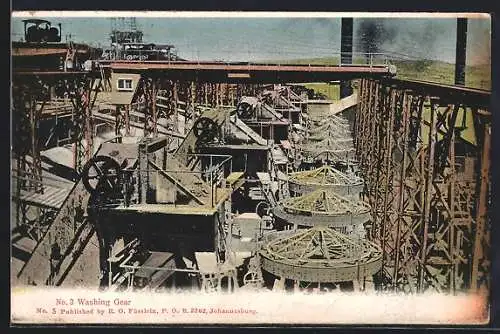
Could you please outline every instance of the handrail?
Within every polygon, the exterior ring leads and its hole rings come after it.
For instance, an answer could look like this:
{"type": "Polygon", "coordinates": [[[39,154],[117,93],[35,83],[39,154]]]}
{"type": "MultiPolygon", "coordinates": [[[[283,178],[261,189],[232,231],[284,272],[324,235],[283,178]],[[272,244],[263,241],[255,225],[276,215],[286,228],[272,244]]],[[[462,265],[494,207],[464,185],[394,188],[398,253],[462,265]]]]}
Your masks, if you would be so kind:
{"type": "MultiPolygon", "coordinates": [[[[322,63],[296,63],[292,60],[260,61],[247,61],[209,60],[205,61],[195,60],[189,61],[173,60],[169,59],[164,61],[160,60],[155,60],[147,61],[148,63],[163,62],[167,61],[172,64],[190,64],[195,65],[199,68],[203,65],[211,64],[214,65],[238,65],[247,66],[249,70],[251,65],[270,66],[304,65],[310,67],[323,66],[327,65],[336,66],[364,66],[369,65],[369,67],[382,66],[387,66],[395,59],[394,54],[381,52],[332,52],[328,54],[329,57],[336,56],[340,58],[332,64],[322,63]],[[356,64],[351,61],[347,63],[342,62],[342,55],[349,55],[356,60],[364,60],[360,63],[356,64]],[[379,61],[375,61],[378,59],[382,59],[379,61]]],[[[159,52],[156,50],[128,50],[125,52],[137,54],[153,54],[159,52]]],[[[101,59],[100,62],[104,63],[133,61],[132,60],[122,59],[101,59]]],[[[143,63],[146,60],[136,60],[143,63]]]]}

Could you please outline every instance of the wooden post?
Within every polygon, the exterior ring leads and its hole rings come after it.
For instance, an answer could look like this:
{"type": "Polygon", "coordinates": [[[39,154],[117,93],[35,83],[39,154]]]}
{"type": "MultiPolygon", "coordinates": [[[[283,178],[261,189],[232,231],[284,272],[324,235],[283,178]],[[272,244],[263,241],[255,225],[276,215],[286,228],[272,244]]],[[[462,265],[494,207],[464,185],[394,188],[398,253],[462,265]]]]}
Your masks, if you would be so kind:
{"type": "Polygon", "coordinates": [[[428,232],[429,226],[433,183],[434,173],[434,158],[435,152],[437,127],[436,112],[437,105],[432,100],[431,102],[430,127],[428,141],[428,155],[427,166],[426,181],[424,186],[425,194],[423,221],[423,239],[420,251],[420,256],[419,277],[417,291],[423,292],[423,286],[426,269],[425,268],[427,257],[428,232]]]}
{"type": "Polygon", "coordinates": [[[472,263],[471,290],[475,292],[478,292],[482,290],[478,280],[480,263],[485,257],[483,246],[485,242],[487,216],[488,202],[488,191],[490,168],[490,156],[491,134],[491,126],[487,123],[484,127],[484,134],[483,149],[481,159],[481,169],[479,189],[479,197],[477,206],[478,208],[476,228],[476,232],[474,242],[474,247],[472,263]]]}

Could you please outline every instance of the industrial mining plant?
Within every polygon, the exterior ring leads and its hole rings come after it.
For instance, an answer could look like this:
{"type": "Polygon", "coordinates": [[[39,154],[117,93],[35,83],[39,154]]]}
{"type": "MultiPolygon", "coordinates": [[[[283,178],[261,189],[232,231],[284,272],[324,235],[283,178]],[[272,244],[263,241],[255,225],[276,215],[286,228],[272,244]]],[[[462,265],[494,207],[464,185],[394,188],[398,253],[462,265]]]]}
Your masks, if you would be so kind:
{"type": "Polygon", "coordinates": [[[98,48],[61,39],[65,27],[42,19],[25,19],[23,41],[12,41],[12,86],[11,285],[77,287],[114,291],[202,291],[210,293],[265,290],[325,293],[334,291],[441,292],[475,292],[489,288],[489,195],[491,128],[490,91],[465,87],[466,19],[457,19],[455,85],[399,78],[395,65],[378,55],[364,55],[365,64],[353,64],[353,18],[341,19],[341,61],[338,65],[288,64],[246,62],[192,61],[179,57],[176,46],[146,42],[134,19],[122,19],[112,28],[110,48],[98,48]],[[340,86],[340,98],[333,101],[307,87],[307,82],[340,86]],[[465,139],[466,124],[473,124],[473,139],[465,139]]]}

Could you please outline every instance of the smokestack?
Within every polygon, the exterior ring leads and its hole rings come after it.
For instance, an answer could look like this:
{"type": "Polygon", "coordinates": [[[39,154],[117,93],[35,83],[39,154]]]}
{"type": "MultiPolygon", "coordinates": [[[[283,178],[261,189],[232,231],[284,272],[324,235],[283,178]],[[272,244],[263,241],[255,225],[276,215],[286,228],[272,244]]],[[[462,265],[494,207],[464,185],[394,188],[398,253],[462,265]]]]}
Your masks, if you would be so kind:
{"type": "Polygon", "coordinates": [[[467,24],[468,22],[466,18],[457,18],[457,30],[456,49],[455,72],[455,85],[465,86],[465,76],[466,54],[467,30],[467,24]]]}
{"type": "MultiPolygon", "coordinates": [[[[353,18],[342,18],[341,23],[341,64],[352,64],[353,54],[352,56],[353,48],[353,18]]],[[[352,91],[351,82],[349,81],[341,81],[340,86],[340,99],[351,95],[352,91]]]]}

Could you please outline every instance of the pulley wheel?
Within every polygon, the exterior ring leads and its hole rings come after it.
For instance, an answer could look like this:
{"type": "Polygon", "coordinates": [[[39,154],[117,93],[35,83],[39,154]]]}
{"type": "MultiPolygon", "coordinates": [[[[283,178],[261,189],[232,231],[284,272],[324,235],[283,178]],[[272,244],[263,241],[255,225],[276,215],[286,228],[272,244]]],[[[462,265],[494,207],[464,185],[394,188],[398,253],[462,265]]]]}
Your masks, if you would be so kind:
{"type": "Polygon", "coordinates": [[[193,127],[194,134],[200,142],[209,142],[213,140],[217,135],[218,131],[218,127],[216,123],[212,119],[205,117],[200,117],[195,123],[193,127]]]}
{"type": "Polygon", "coordinates": [[[82,177],[82,181],[85,187],[91,194],[98,195],[111,195],[117,191],[120,191],[119,186],[120,165],[113,159],[107,156],[96,156],[86,163],[81,173],[82,177]]]}
{"type": "Polygon", "coordinates": [[[265,202],[266,201],[262,201],[258,203],[255,210],[256,214],[260,216],[258,217],[262,217],[266,215],[269,215],[270,211],[270,207],[269,203],[265,202]]]}
{"type": "Polygon", "coordinates": [[[253,117],[254,115],[254,110],[252,106],[249,103],[245,102],[241,102],[237,107],[237,113],[240,118],[244,118],[244,119],[253,117]]]}
{"type": "Polygon", "coordinates": [[[243,278],[243,284],[246,285],[257,286],[262,284],[262,281],[257,273],[253,271],[250,271],[246,273],[243,278]]]}

